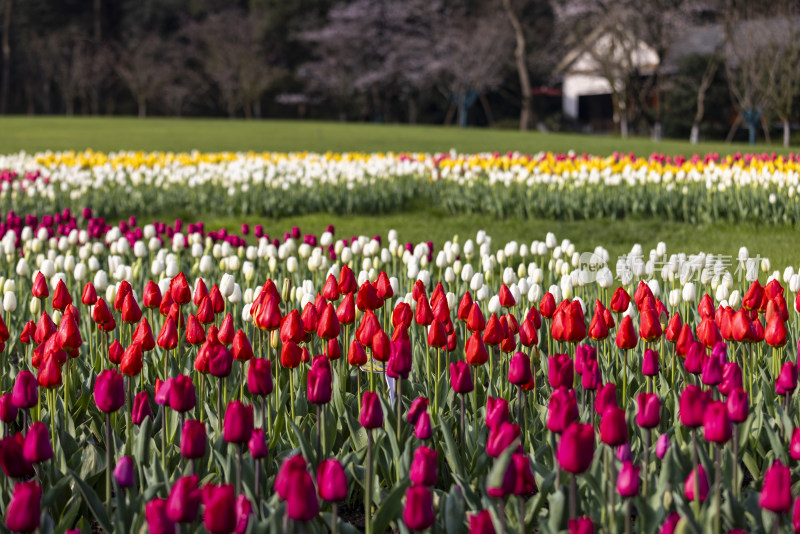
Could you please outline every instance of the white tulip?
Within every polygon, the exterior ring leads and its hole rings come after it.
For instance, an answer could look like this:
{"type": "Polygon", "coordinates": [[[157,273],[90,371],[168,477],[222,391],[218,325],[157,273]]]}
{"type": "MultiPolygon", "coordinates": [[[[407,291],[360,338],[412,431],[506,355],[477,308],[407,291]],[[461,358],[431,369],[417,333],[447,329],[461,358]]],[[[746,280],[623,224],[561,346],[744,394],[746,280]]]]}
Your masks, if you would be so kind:
{"type": "Polygon", "coordinates": [[[251,305],[250,303],[243,305],[242,314],[242,320],[247,323],[253,322],[252,321],[252,317],[250,313],[251,305]]]}
{"type": "Polygon", "coordinates": [[[165,275],[169,278],[173,278],[178,275],[179,271],[178,264],[174,261],[167,261],[165,269],[165,275]]]}
{"type": "Polygon", "coordinates": [[[111,284],[106,287],[105,291],[106,301],[110,303],[113,302],[116,295],[116,291],[117,289],[116,285],[112,284],[111,284]]]}
{"type": "Polygon", "coordinates": [[[733,290],[730,294],[728,298],[728,302],[731,307],[735,308],[739,306],[741,300],[740,293],[738,290],[733,290]]]}
{"type": "Polygon", "coordinates": [[[495,295],[489,299],[488,308],[489,313],[496,314],[500,313],[501,309],[499,298],[499,296],[495,295]]]}
{"type": "Polygon", "coordinates": [[[55,273],[55,267],[54,262],[49,259],[45,259],[42,263],[39,269],[46,278],[51,278],[55,273]]]}
{"type": "MultiPolygon", "coordinates": [[[[470,288],[472,291],[476,291],[481,288],[484,284],[484,278],[482,273],[475,273],[472,277],[470,281],[470,288]]],[[[466,265],[465,268],[466,270],[466,265]]]]}
{"type": "Polygon", "coordinates": [[[489,291],[487,286],[484,285],[475,292],[477,301],[483,301],[487,299],[489,295],[489,291]]]}
{"type": "Polygon", "coordinates": [[[36,298],[32,298],[29,303],[29,310],[32,315],[36,317],[40,316],[41,308],[41,304],[40,299],[36,298]]]}
{"type": "Polygon", "coordinates": [[[2,285],[2,290],[4,294],[10,292],[14,292],[16,288],[15,285],[15,281],[12,279],[6,279],[2,285]]]}
{"type": "Polygon", "coordinates": [[[729,290],[724,284],[720,284],[717,288],[715,294],[715,299],[719,302],[728,299],[729,295],[729,290]]]}
{"type": "Polygon", "coordinates": [[[29,276],[30,272],[30,268],[26,259],[23,257],[18,260],[15,271],[17,275],[21,277],[25,277],[29,276]]]}
{"type": "Polygon", "coordinates": [[[17,300],[14,292],[6,292],[3,297],[3,307],[4,311],[8,313],[12,313],[16,311],[17,307],[17,300]]]}
{"type": "Polygon", "coordinates": [[[101,293],[105,291],[108,286],[108,276],[106,272],[102,270],[98,270],[94,277],[93,284],[96,290],[101,293]]]}
{"type": "Polygon", "coordinates": [[[563,300],[561,288],[557,285],[551,285],[548,290],[548,291],[553,297],[557,304],[563,300]]]}
{"type": "Polygon", "coordinates": [[[682,289],[682,298],[684,302],[689,303],[693,303],[696,298],[696,290],[694,282],[687,282],[682,289]]]}
{"type": "Polygon", "coordinates": [[[674,289],[670,291],[668,300],[669,304],[672,308],[676,308],[680,305],[681,299],[682,294],[680,289],[674,289]]]}
{"type": "Polygon", "coordinates": [[[542,297],[542,287],[538,284],[533,284],[529,289],[527,295],[529,302],[539,303],[542,297]]]}
{"type": "Polygon", "coordinates": [[[164,279],[159,280],[157,284],[162,295],[166,295],[169,290],[170,286],[171,279],[167,278],[162,278],[164,279]]]}

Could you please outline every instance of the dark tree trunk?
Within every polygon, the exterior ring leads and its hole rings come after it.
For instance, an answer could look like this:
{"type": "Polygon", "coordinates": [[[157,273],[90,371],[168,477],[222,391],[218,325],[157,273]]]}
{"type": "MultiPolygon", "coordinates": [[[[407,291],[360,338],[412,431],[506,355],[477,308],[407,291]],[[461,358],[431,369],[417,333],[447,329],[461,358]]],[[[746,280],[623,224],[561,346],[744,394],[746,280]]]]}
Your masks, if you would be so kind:
{"type": "Polygon", "coordinates": [[[3,65],[2,66],[2,84],[0,87],[0,114],[5,115],[7,110],[10,82],[10,72],[11,50],[9,34],[10,32],[12,8],[13,0],[6,0],[5,5],[3,21],[2,54],[3,65]]]}

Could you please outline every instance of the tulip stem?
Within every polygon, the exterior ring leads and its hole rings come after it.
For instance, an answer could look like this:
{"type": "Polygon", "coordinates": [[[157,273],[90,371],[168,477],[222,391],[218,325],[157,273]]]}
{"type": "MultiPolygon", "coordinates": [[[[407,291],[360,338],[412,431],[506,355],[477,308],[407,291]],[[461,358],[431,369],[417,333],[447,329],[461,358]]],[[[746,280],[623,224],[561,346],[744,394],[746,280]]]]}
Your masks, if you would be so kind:
{"type": "Polygon", "coordinates": [[[463,393],[460,397],[460,437],[463,441],[464,447],[466,447],[465,421],[465,401],[463,393]]]}
{"type": "Polygon", "coordinates": [[[222,397],[221,380],[219,380],[218,383],[216,399],[217,419],[217,431],[219,435],[222,431],[222,423],[223,415],[221,410],[222,408],[222,397]]]}
{"type": "Polygon", "coordinates": [[[254,459],[255,483],[255,502],[259,503],[257,506],[258,508],[257,512],[260,516],[260,500],[261,478],[261,459],[254,459]]]}
{"type": "Polygon", "coordinates": [[[365,488],[365,493],[364,497],[365,505],[365,534],[372,534],[371,515],[371,502],[372,480],[372,443],[373,445],[372,429],[366,429],[367,437],[367,458],[365,488]]]}
{"type": "MultiPolygon", "coordinates": [[[[473,419],[473,435],[475,444],[477,447],[478,435],[478,391],[477,386],[473,391],[472,397],[473,419]]],[[[476,369],[476,375],[477,373],[477,367],[476,369]]]]}
{"type": "Polygon", "coordinates": [[[631,534],[631,499],[627,497],[625,505],[625,534],[631,534]]]}
{"type": "Polygon", "coordinates": [[[720,516],[721,500],[721,486],[722,482],[721,471],[721,457],[722,445],[720,443],[716,449],[715,462],[715,472],[716,484],[715,493],[716,493],[715,500],[715,512],[714,517],[715,533],[720,534],[721,530],[721,520],[720,516]]]}
{"type": "MultiPolygon", "coordinates": [[[[397,419],[396,424],[396,435],[398,443],[400,442],[401,433],[402,401],[402,377],[398,377],[395,384],[395,390],[396,416],[397,419]]],[[[462,431],[463,429],[463,414],[462,416],[462,431]]],[[[463,398],[462,400],[462,413],[463,411],[463,398]]]]}
{"type": "Polygon", "coordinates": [[[242,492],[242,472],[243,454],[244,444],[237,444],[237,453],[236,476],[236,494],[241,496],[242,492]]]}
{"type": "Polygon", "coordinates": [[[608,520],[609,524],[608,528],[608,532],[612,532],[612,528],[615,522],[614,519],[614,491],[613,478],[611,474],[610,459],[612,454],[610,445],[604,448],[604,473],[605,477],[608,482],[608,520]]]}
{"type": "Polygon", "coordinates": [[[651,429],[646,427],[645,432],[644,457],[644,472],[643,495],[646,500],[648,494],[649,465],[649,458],[651,443],[651,429]]]}
{"type": "Polygon", "coordinates": [[[338,534],[338,504],[334,502],[332,505],[331,529],[332,534],[338,534]]]}
{"type": "Polygon", "coordinates": [[[161,450],[162,458],[162,462],[163,468],[165,473],[168,472],[166,463],[167,445],[167,418],[166,408],[164,404],[161,405],[162,427],[162,452],[161,450]]]}
{"type": "Polygon", "coordinates": [[[106,412],[106,474],[106,505],[108,510],[108,514],[111,515],[111,485],[113,446],[111,424],[111,416],[110,412],[106,412]]]}
{"type": "Polygon", "coordinates": [[[526,532],[525,527],[526,529],[525,520],[525,499],[521,496],[517,496],[517,500],[519,509],[519,519],[520,533],[526,532]]]}
{"type": "Polygon", "coordinates": [[[295,402],[293,378],[293,369],[289,369],[290,396],[289,403],[290,403],[292,420],[294,423],[295,419],[295,408],[294,406],[295,402]]]}
{"type": "Polygon", "coordinates": [[[317,461],[317,465],[321,462],[322,458],[321,442],[322,442],[321,436],[322,422],[322,410],[321,412],[322,405],[317,403],[316,408],[317,421],[316,430],[316,445],[317,461]]]}
{"type": "Polygon", "coordinates": [[[524,394],[521,385],[517,385],[517,422],[521,429],[520,437],[521,445],[525,446],[524,445],[525,422],[524,419],[525,412],[524,411],[524,394]]]}
{"type": "MultiPolygon", "coordinates": [[[[432,398],[431,391],[431,383],[430,376],[431,372],[430,367],[430,346],[426,342],[426,377],[427,395],[429,399],[432,398]]],[[[435,412],[435,403],[433,408],[435,412]]]]}
{"type": "Polygon", "coordinates": [[[623,407],[627,407],[627,387],[628,365],[628,354],[627,350],[623,350],[623,358],[624,356],[623,365],[623,407]]]}
{"type": "Polygon", "coordinates": [[[699,461],[697,445],[697,432],[696,428],[692,428],[692,442],[694,470],[694,496],[692,504],[694,508],[695,518],[699,520],[700,504],[700,500],[699,479],[700,475],[699,470],[699,461]]]}
{"type": "Polygon", "coordinates": [[[577,519],[577,484],[576,477],[575,473],[570,473],[569,503],[569,519],[577,519]]]}
{"type": "Polygon", "coordinates": [[[733,466],[733,490],[734,496],[738,498],[739,494],[740,486],[738,480],[738,454],[739,438],[738,434],[739,432],[738,423],[734,423],[733,428],[733,453],[734,457],[733,466]]]}

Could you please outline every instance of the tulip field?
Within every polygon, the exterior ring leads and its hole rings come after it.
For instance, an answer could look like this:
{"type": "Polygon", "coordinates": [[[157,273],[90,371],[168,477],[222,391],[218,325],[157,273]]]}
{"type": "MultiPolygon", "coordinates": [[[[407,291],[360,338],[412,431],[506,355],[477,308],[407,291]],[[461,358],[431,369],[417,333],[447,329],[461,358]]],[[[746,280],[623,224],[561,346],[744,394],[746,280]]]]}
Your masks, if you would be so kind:
{"type": "Polygon", "coordinates": [[[343,235],[334,227],[298,228],[270,236],[261,224],[211,229],[201,219],[205,210],[230,217],[284,217],[306,213],[384,213],[421,201],[441,206],[447,213],[563,219],[620,218],[633,215],[691,222],[757,220],[764,224],[800,223],[800,161],[795,155],[661,156],[494,153],[104,153],[87,151],[0,155],[0,298],[0,519],[3,532],[280,533],[579,533],[800,532],[800,412],[797,393],[800,340],[800,273],[743,247],[724,255],[637,245],[615,258],[600,241],[586,251],[550,232],[518,241],[480,231],[442,241],[409,242],[394,228],[364,228],[364,235],[343,235]],[[198,213],[195,222],[152,220],[170,211],[198,213]]]}

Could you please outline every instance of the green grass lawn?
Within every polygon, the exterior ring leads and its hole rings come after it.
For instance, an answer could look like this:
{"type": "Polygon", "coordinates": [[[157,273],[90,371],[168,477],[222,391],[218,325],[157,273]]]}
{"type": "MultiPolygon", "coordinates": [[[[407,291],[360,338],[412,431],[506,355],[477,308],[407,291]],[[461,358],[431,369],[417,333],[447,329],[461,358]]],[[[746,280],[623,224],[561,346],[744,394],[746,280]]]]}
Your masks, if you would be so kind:
{"type": "MultiPolygon", "coordinates": [[[[748,150],[747,145],[704,144],[693,146],[685,142],[672,140],[656,143],[640,138],[623,140],[612,136],[594,136],[482,129],[463,129],[426,126],[378,125],[290,121],[235,121],[220,119],[50,118],[12,117],[0,119],[0,152],[76,149],[115,150],[119,149],[220,151],[224,150],[323,151],[446,151],[452,148],[465,152],[517,150],[531,152],[542,150],[586,152],[608,154],[616,150],[644,155],[657,151],[671,154],[716,151],[726,153],[748,150]]],[[[374,217],[318,214],[276,220],[249,218],[247,222],[264,225],[268,233],[280,236],[295,224],[307,232],[320,233],[327,224],[335,224],[338,236],[386,234],[389,228],[398,229],[401,239],[415,242],[430,239],[440,244],[458,234],[462,241],[485,228],[498,244],[513,239],[523,242],[542,239],[549,230],[559,238],[570,238],[580,250],[590,250],[600,243],[614,256],[627,252],[634,243],[641,243],[646,251],[660,241],[665,241],[670,252],[712,252],[736,256],[740,246],[747,246],[751,253],[769,257],[774,267],[800,264],[796,229],[785,227],[762,227],[746,224],[732,226],[721,224],[702,226],[658,220],[590,221],[575,222],[513,219],[500,220],[487,216],[447,216],[432,206],[417,206],[408,212],[374,217]]],[[[206,214],[163,214],[162,219],[170,220],[180,216],[188,221],[205,220],[209,228],[237,229],[243,220],[210,217],[206,214]]],[[[758,151],[778,149],[773,147],[757,146],[758,151]]]]}
{"type": "MultiPolygon", "coordinates": [[[[506,130],[428,126],[388,125],[303,121],[201,119],[117,118],[11,117],[0,119],[0,153],[27,151],[82,149],[88,148],[104,151],[127,149],[182,151],[192,150],[211,151],[255,150],[260,151],[447,151],[452,148],[464,152],[516,150],[529,153],[544,150],[563,152],[570,150],[605,155],[616,151],[633,152],[639,155],[648,155],[654,152],[677,154],[748,151],[750,147],[740,144],[708,143],[693,145],[681,140],[668,140],[656,143],[646,138],[633,138],[623,141],[619,137],[572,134],[552,134],[506,130]]],[[[777,146],[760,145],[753,147],[758,151],[786,152],[777,146]]]]}

